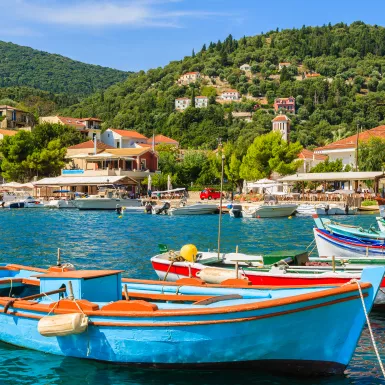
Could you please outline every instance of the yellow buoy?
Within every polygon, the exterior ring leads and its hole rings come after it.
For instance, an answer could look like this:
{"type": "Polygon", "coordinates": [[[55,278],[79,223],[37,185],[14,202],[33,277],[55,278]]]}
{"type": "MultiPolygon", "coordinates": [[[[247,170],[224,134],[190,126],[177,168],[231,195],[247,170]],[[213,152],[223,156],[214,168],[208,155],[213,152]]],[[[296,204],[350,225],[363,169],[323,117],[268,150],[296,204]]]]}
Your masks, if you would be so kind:
{"type": "Polygon", "coordinates": [[[195,262],[198,251],[196,246],[192,244],[187,244],[182,247],[180,251],[180,255],[187,261],[191,262],[195,262]]]}
{"type": "Polygon", "coordinates": [[[117,218],[121,219],[122,217],[122,215],[121,215],[117,218]]]}
{"type": "Polygon", "coordinates": [[[288,219],[292,219],[292,216],[289,216],[288,219]]]}

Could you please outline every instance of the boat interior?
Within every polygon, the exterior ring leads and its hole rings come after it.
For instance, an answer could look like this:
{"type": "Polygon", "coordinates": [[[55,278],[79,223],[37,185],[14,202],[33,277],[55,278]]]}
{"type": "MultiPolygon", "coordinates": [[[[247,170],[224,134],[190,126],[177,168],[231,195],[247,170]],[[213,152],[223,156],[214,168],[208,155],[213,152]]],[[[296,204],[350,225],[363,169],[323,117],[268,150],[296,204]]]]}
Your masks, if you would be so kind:
{"type": "Polygon", "coordinates": [[[0,305],[6,313],[9,307],[55,313],[87,311],[98,312],[128,312],[185,309],[203,309],[244,305],[278,299],[334,288],[339,285],[304,287],[271,288],[251,286],[243,280],[229,280],[220,285],[207,285],[195,278],[186,278],[174,283],[142,280],[122,279],[120,270],[82,270],[60,271],[55,267],[51,269],[32,269],[16,265],[2,266],[2,290],[0,300],[0,305]]]}

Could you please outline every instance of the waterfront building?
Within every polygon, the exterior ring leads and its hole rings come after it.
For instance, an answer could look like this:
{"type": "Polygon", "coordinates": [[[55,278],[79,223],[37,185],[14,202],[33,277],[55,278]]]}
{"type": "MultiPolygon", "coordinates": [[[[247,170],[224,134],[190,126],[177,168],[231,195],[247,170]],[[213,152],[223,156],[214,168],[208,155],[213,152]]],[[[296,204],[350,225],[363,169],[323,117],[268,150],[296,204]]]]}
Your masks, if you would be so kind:
{"type": "Polygon", "coordinates": [[[274,102],[274,108],[275,112],[278,112],[283,110],[293,114],[295,114],[295,98],[291,96],[292,97],[286,98],[276,98],[274,102]]]}
{"type": "Polygon", "coordinates": [[[60,124],[72,127],[76,129],[82,133],[84,137],[92,139],[96,136],[99,141],[101,137],[101,126],[102,120],[94,117],[86,118],[79,118],[67,117],[56,115],[54,116],[47,116],[39,118],[39,122],[42,123],[60,124]]]}
{"type": "Polygon", "coordinates": [[[147,144],[148,138],[141,134],[136,131],[130,130],[124,130],[109,128],[101,135],[101,141],[106,144],[113,147],[118,148],[132,148],[136,146],[136,144],[147,144]]]}
{"type": "Polygon", "coordinates": [[[356,158],[357,142],[365,142],[372,138],[378,138],[385,139],[385,125],[382,125],[358,134],[358,139],[356,134],[340,140],[336,141],[325,146],[319,147],[314,150],[314,153],[328,156],[330,161],[334,161],[338,159],[341,159],[344,166],[348,165],[355,169],[356,165],[356,158]]]}
{"type": "Polygon", "coordinates": [[[5,130],[10,129],[20,130],[19,129],[31,131],[34,127],[35,121],[33,114],[11,106],[5,105],[0,105],[0,128],[5,130]]]}
{"type": "Polygon", "coordinates": [[[67,156],[70,161],[65,169],[63,169],[60,176],[52,178],[45,178],[36,182],[35,185],[37,197],[47,197],[52,196],[55,189],[68,189],[69,191],[89,194],[96,194],[98,185],[112,183],[118,183],[123,185],[127,188],[129,192],[136,194],[141,191],[141,182],[150,175],[158,172],[158,155],[149,148],[104,148],[108,146],[98,141],[96,154],[88,141],[68,149],[67,156]]]}

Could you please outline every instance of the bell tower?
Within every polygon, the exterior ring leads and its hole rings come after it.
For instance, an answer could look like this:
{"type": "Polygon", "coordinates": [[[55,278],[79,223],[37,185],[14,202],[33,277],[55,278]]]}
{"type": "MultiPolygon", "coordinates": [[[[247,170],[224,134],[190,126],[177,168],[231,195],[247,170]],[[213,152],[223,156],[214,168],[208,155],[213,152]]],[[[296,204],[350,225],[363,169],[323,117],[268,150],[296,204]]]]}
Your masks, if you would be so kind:
{"type": "Polygon", "coordinates": [[[281,114],[277,116],[272,120],[272,130],[281,134],[283,140],[289,142],[290,126],[290,119],[285,115],[281,114]]]}

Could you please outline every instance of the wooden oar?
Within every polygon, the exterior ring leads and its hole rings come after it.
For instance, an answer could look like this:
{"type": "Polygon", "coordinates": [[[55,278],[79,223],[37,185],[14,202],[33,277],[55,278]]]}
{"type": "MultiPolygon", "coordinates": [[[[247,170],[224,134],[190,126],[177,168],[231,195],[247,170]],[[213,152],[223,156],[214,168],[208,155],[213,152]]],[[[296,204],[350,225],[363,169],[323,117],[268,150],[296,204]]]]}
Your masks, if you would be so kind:
{"type": "Polygon", "coordinates": [[[66,291],[66,287],[63,287],[56,290],[51,291],[37,294],[21,298],[16,298],[9,301],[7,303],[4,307],[3,313],[7,313],[8,310],[10,306],[14,304],[14,302],[24,300],[31,300],[40,298],[46,296],[59,293],[64,292],[66,291]]]}

